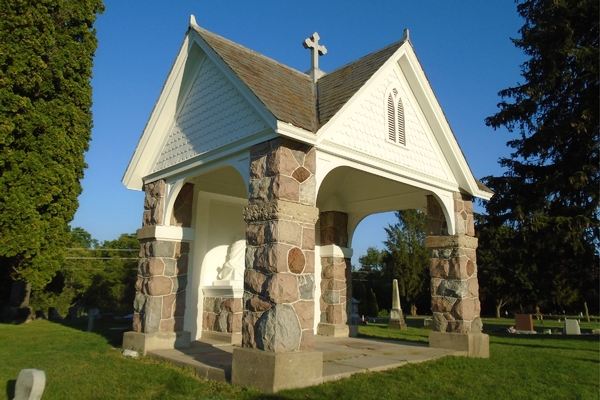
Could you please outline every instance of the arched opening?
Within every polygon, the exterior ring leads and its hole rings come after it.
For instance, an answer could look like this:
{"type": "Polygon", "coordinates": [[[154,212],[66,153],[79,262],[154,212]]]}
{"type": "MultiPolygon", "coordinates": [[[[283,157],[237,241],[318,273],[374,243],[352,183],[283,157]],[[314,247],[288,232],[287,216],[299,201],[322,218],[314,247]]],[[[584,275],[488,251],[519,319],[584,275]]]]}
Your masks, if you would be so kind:
{"type": "MultiPolygon", "coordinates": [[[[322,334],[343,335],[344,326],[352,323],[352,312],[351,301],[353,293],[352,283],[352,249],[355,243],[357,226],[370,215],[379,215],[400,210],[419,210],[424,219],[427,211],[428,199],[434,193],[430,190],[406,183],[347,166],[341,166],[331,170],[324,178],[318,188],[317,205],[320,211],[320,217],[317,223],[317,241],[320,245],[316,265],[321,267],[314,272],[322,281],[317,287],[316,297],[321,299],[315,315],[320,315],[317,331],[322,334]]],[[[389,289],[378,294],[384,299],[390,298],[388,309],[391,308],[391,287],[392,273],[385,287],[389,289]]],[[[422,277],[428,287],[428,276],[422,277]]],[[[379,230],[385,233],[383,225],[379,230]]],[[[359,253],[354,259],[356,264],[359,253]]],[[[444,211],[441,216],[449,214],[444,211]]],[[[390,222],[395,223],[393,217],[390,222]]]]}

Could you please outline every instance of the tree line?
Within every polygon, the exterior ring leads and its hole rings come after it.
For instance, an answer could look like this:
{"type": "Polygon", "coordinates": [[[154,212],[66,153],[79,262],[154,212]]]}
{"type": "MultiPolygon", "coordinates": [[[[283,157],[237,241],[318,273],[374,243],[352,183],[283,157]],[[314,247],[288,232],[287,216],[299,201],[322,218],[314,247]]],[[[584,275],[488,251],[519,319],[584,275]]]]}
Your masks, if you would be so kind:
{"type": "Polygon", "coordinates": [[[123,314],[131,314],[135,291],[135,282],[137,278],[138,260],[140,245],[135,234],[122,234],[116,239],[100,243],[82,228],[77,227],[71,230],[69,243],[65,249],[66,256],[61,266],[52,279],[44,288],[32,290],[30,305],[34,310],[46,310],[50,307],[54,307],[64,316],[70,307],[77,307],[83,310],[91,308],[97,308],[104,312],[111,312],[123,314]]]}
{"type": "MultiPolygon", "coordinates": [[[[525,21],[518,38],[511,39],[529,58],[521,67],[523,82],[500,92],[499,112],[485,120],[486,124],[495,129],[504,127],[517,136],[506,144],[515,151],[509,156],[498,160],[505,171],[501,176],[489,176],[481,179],[495,194],[489,202],[482,202],[485,212],[477,216],[476,231],[479,238],[478,259],[478,274],[483,312],[499,316],[502,309],[532,310],[536,305],[546,312],[585,311],[598,312],[599,302],[599,148],[600,79],[599,74],[599,6],[597,0],[517,0],[517,11],[525,21]]],[[[399,223],[386,229],[388,236],[384,250],[370,249],[360,260],[358,275],[369,276],[366,291],[377,288],[384,298],[389,286],[380,280],[400,279],[407,302],[414,302],[426,293],[425,288],[411,287],[412,279],[427,270],[425,262],[410,266],[398,254],[399,249],[417,257],[415,248],[402,249],[393,239],[401,237],[397,229],[406,232],[405,211],[398,215],[399,223]]],[[[386,297],[383,306],[391,304],[386,297]]]]}

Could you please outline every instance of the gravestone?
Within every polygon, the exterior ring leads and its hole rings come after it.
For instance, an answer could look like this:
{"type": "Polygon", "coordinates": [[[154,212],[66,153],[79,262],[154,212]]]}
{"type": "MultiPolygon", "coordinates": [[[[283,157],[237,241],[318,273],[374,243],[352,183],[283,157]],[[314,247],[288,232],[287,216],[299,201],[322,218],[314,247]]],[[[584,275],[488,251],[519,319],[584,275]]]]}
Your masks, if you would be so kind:
{"type": "Polygon", "coordinates": [[[8,303],[3,309],[3,319],[27,318],[31,315],[31,311],[29,308],[29,301],[31,289],[31,284],[25,282],[20,281],[16,282],[13,282],[8,303]]]}
{"type": "Polygon", "coordinates": [[[70,307],[68,311],[68,315],[67,318],[70,319],[77,319],[78,317],[78,307],[76,306],[72,306],[74,307],[70,307]]]}
{"type": "Polygon", "coordinates": [[[35,369],[22,369],[18,375],[15,387],[15,395],[14,400],[37,400],[41,399],[44,390],[46,377],[44,371],[35,369]]]}
{"type": "Polygon", "coordinates": [[[407,328],[403,315],[401,307],[398,287],[398,283],[397,279],[393,279],[392,308],[390,314],[390,319],[388,325],[388,329],[393,329],[406,330],[407,328]]]}
{"type": "Polygon", "coordinates": [[[581,333],[579,322],[578,320],[572,319],[565,319],[564,323],[563,334],[570,335],[580,335],[581,333]]]}
{"type": "Polygon", "coordinates": [[[55,307],[50,307],[48,311],[48,319],[51,320],[55,321],[56,320],[62,320],[63,318],[55,307]]]}
{"type": "Polygon", "coordinates": [[[95,308],[90,308],[88,311],[88,324],[87,331],[90,332],[93,330],[94,323],[94,319],[99,317],[99,309],[95,308]]]}
{"type": "Polygon", "coordinates": [[[361,316],[359,314],[359,305],[360,301],[352,297],[351,302],[351,321],[353,325],[355,325],[359,324],[361,320],[361,316]]]}
{"type": "Polygon", "coordinates": [[[515,314],[515,327],[517,333],[534,333],[532,315],[530,314],[515,314]]]}

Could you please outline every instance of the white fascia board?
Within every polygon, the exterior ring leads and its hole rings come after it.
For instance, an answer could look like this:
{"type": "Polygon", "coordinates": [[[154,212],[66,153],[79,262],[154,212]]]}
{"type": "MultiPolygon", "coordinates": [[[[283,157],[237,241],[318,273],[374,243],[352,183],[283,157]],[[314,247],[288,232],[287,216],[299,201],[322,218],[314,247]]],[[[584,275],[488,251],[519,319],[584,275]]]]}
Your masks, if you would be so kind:
{"type": "Polygon", "coordinates": [[[251,105],[273,131],[277,131],[277,120],[275,117],[252,91],[238,76],[229,66],[195,30],[191,29],[188,34],[189,38],[195,42],[204,52],[206,55],[217,67],[251,105]]]}
{"type": "Polygon", "coordinates": [[[144,184],[143,179],[154,163],[156,159],[148,154],[149,151],[157,152],[152,150],[160,146],[168,126],[172,125],[174,119],[176,103],[179,92],[184,69],[188,54],[189,46],[189,38],[187,34],[164,85],[158,99],[153,109],[132,157],[122,179],[122,183],[129,189],[142,190],[144,184]]]}
{"type": "Polygon", "coordinates": [[[411,186],[426,190],[438,189],[443,191],[456,192],[459,188],[456,183],[440,179],[387,161],[376,157],[371,156],[343,147],[331,142],[323,142],[318,146],[317,169],[317,191],[324,179],[330,171],[340,166],[346,166],[382,177],[411,186]],[[329,162],[327,168],[323,165],[319,165],[320,160],[327,158],[329,162]]]}
{"type": "Polygon", "coordinates": [[[424,115],[427,120],[452,171],[460,186],[470,194],[474,196],[489,199],[492,194],[480,190],[477,185],[476,180],[472,173],[464,155],[441,108],[422,67],[417,58],[412,47],[408,46],[403,57],[398,58],[398,63],[424,115]]]}
{"type": "MultiPolygon", "coordinates": [[[[222,147],[207,152],[191,158],[185,161],[164,169],[148,175],[144,179],[145,182],[152,182],[162,178],[169,182],[194,176],[204,170],[214,168],[218,166],[229,165],[239,170],[240,168],[230,161],[239,157],[237,155],[248,152],[251,146],[273,139],[280,135],[268,129],[222,147]]],[[[249,168],[249,159],[248,164],[247,168],[249,168]]]]}
{"type": "Polygon", "coordinates": [[[314,146],[316,143],[316,135],[313,133],[285,122],[277,121],[277,128],[276,132],[282,135],[292,139],[314,146]]]}

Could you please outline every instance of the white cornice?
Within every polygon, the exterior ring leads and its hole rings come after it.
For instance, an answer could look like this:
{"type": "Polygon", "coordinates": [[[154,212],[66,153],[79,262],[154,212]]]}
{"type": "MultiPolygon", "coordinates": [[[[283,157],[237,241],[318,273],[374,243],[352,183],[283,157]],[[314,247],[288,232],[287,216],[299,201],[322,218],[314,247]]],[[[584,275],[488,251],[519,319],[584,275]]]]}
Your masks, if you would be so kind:
{"type": "Polygon", "coordinates": [[[320,246],[319,253],[320,257],[332,257],[347,258],[351,258],[353,254],[353,249],[339,246],[333,244],[331,245],[320,246]]]}
{"type": "Polygon", "coordinates": [[[193,242],[195,235],[195,231],[191,228],[175,226],[165,226],[162,225],[158,226],[149,226],[141,228],[137,230],[137,238],[140,240],[146,240],[150,239],[153,240],[178,241],[193,242]]]}

